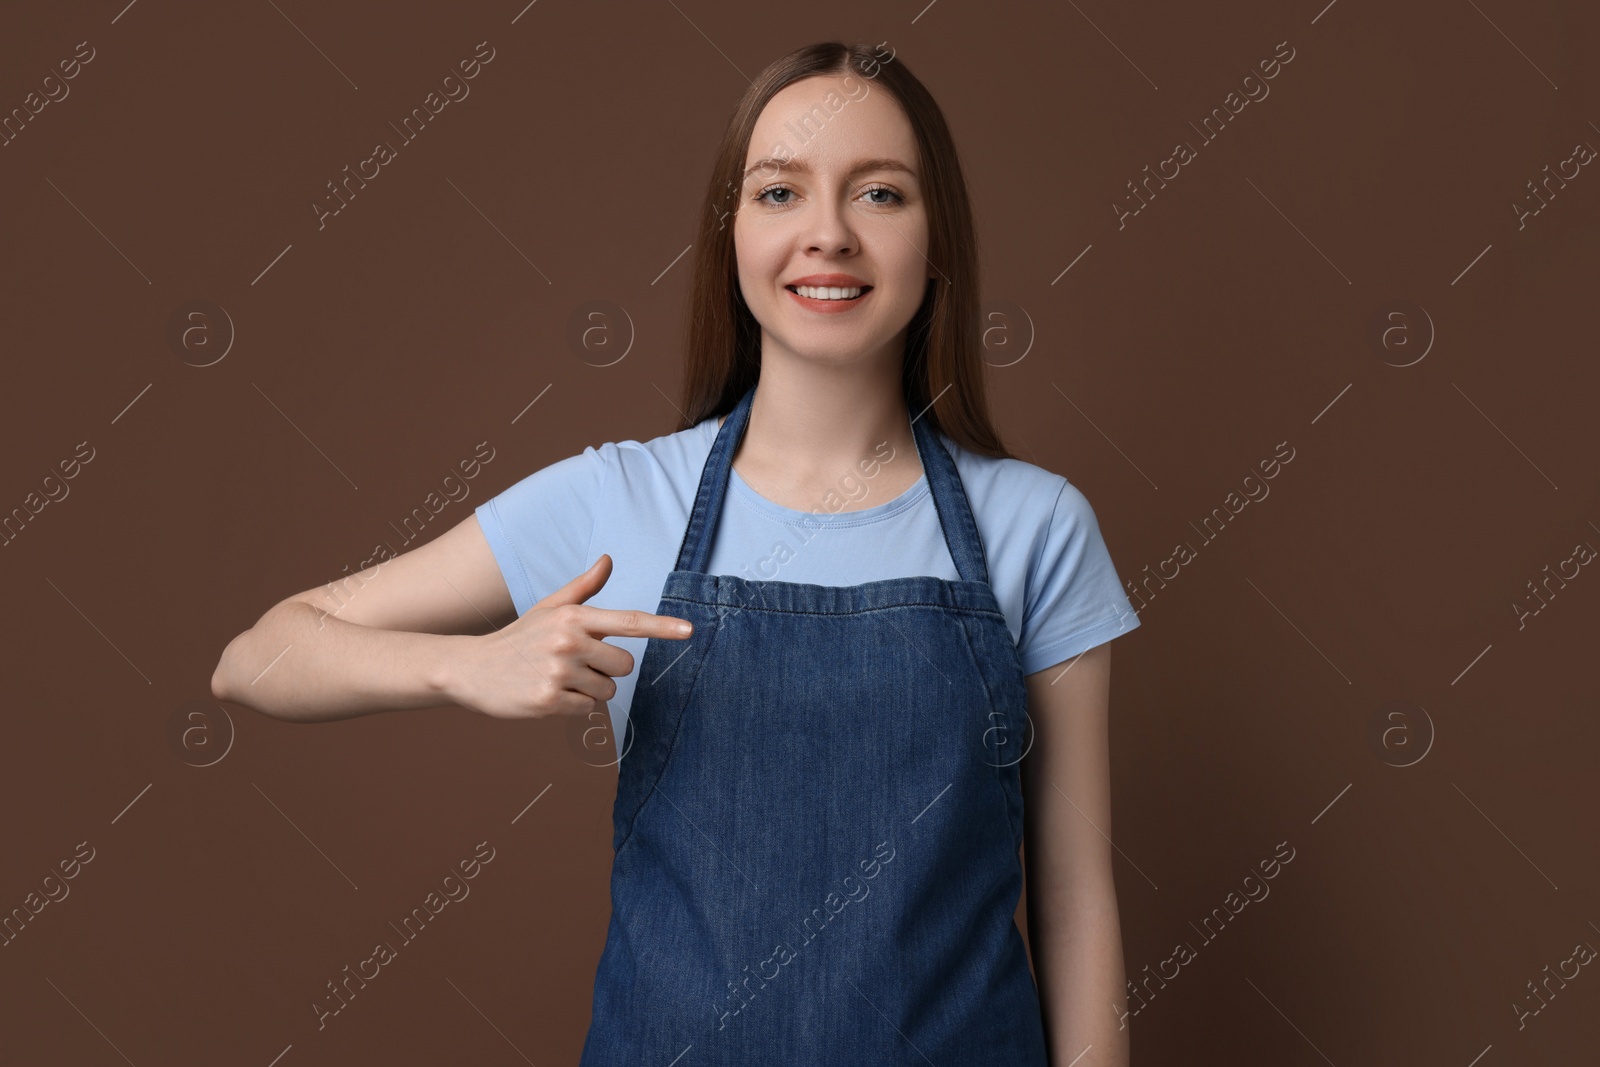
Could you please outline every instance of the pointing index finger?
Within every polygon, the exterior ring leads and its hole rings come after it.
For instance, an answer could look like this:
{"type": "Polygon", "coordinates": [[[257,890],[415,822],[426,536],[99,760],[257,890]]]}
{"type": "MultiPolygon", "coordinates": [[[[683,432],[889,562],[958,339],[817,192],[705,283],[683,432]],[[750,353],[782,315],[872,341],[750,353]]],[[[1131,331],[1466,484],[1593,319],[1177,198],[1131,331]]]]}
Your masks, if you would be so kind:
{"type": "Polygon", "coordinates": [[[588,612],[592,613],[585,623],[585,629],[596,635],[639,637],[658,637],[666,639],[683,639],[693,634],[693,625],[686,620],[632,609],[609,609],[590,607],[588,612]]]}

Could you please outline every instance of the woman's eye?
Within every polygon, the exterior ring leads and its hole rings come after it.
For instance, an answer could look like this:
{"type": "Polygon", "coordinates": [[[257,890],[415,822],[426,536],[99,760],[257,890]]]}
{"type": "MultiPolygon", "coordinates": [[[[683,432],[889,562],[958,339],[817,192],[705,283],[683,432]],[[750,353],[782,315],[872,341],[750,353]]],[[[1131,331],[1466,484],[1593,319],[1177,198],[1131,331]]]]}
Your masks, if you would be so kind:
{"type": "MultiPolygon", "coordinates": [[[[869,199],[868,202],[874,206],[889,206],[904,202],[904,197],[894,190],[884,186],[875,186],[862,191],[860,195],[864,197],[872,197],[878,194],[887,194],[888,199],[869,199]]],[[[765,188],[753,198],[757,201],[764,201],[774,206],[787,206],[792,200],[768,199],[770,194],[793,194],[794,190],[786,186],[776,185],[765,188]]]]}

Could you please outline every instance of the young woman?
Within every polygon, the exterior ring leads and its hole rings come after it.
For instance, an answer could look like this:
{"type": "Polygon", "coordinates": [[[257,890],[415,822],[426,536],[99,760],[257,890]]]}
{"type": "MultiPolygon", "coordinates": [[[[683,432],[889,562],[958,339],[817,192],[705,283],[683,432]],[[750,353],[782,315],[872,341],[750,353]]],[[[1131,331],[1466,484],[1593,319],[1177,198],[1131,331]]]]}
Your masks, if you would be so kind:
{"type": "Polygon", "coordinates": [[[1087,501],[1066,479],[1008,455],[987,417],[979,358],[976,242],[958,158],[940,109],[902,61],[879,48],[828,43],[802,48],[769,66],[737,104],[716,159],[696,248],[682,422],[675,433],[590,447],[509,487],[444,536],[390,561],[349,601],[315,588],[279,604],[223,653],[213,692],[286,719],[321,720],[450,702],[494,716],[592,715],[608,702],[618,764],[610,929],[597,972],[583,1067],[649,1063],[1125,1065],[1120,935],[1111,864],[1107,732],[1110,639],[1137,626],[1087,501]],[[1033,972],[1015,923],[1026,840],[1033,972]],[[296,655],[261,674],[287,642],[296,655]]]}

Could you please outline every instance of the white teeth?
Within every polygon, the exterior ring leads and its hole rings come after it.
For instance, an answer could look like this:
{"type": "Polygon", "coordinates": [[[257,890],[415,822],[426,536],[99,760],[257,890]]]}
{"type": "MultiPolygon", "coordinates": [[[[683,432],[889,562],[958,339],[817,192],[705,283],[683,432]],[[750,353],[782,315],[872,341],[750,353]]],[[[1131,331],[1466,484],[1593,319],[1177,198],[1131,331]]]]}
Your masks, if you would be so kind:
{"type": "Polygon", "coordinates": [[[802,296],[815,299],[829,300],[852,299],[858,296],[863,292],[863,288],[814,287],[796,286],[795,291],[802,296]]]}

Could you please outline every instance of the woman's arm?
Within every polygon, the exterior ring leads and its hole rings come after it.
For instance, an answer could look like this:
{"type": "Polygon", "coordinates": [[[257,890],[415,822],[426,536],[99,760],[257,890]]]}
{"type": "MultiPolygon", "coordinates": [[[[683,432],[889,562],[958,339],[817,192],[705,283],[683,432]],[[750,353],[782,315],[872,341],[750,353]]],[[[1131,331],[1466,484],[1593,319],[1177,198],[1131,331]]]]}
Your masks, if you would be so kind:
{"type": "Polygon", "coordinates": [[[433,707],[451,703],[449,669],[465,636],[491,632],[517,618],[512,600],[475,516],[470,515],[432,541],[340,581],[301,592],[273,606],[251,628],[235,637],[225,648],[212,678],[212,695],[281,719],[304,722],[343,719],[384,711],[433,707]]]}
{"type": "Polygon", "coordinates": [[[1028,707],[1035,741],[1021,768],[1025,804],[1024,837],[1029,937],[1052,1067],[1126,1067],[1129,1061],[1129,1036],[1120,1007],[1125,999],[1125,975],[1112,866],[1108,728],[1110,645],[1107,641],[1062,664],[1027,676],[1028,707]]]}
{"type": "Polygon", "coordinates": [[[597,608],[584,603],[604,586],[612,573],[612,558],[604,552],[587,570],[519,614],[475,514],[435,539],[343,581],[303,592],[278,603],[226,647],[211,679],[213,697],[245,705],[274,718],[302,722],[344,719],[380,712],[453,704],[497,718],[525,718],[555,714],[586,714],[616,695],[616,678],[634,670],[634,656],[603,638],[617,636],[683,640],[693,633],[681,619],[637,610],[597,608]]]}

